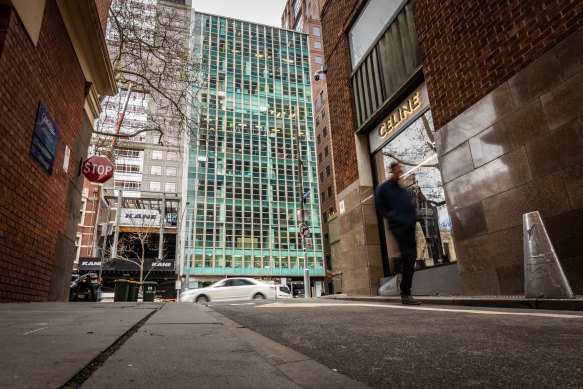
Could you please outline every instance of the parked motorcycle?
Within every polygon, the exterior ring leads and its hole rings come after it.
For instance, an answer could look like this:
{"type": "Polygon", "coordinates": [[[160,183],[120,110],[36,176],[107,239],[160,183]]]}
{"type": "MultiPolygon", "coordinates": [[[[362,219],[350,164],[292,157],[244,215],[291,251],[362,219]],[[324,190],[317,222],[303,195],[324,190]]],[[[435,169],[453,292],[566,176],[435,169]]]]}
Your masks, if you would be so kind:
{"type": "Polygon", "coordinates": [[[88,273],[83,275],[73,274],[73,276],[70,287],[69,301],[85,301],[96,302],[98,299],[98,293],[101,281],[97,273],[88,273]]]}

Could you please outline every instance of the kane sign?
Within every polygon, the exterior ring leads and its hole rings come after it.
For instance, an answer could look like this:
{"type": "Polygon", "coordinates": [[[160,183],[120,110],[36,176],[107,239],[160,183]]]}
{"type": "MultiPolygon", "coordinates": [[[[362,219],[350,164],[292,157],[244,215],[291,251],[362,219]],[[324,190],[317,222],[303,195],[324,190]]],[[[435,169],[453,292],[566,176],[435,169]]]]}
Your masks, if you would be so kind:
{"type": "Polygon", "coordinates": [[[83,162],[82,167],[82,173],[89,181],[97,183],[103,183],[107,181],[113,177],[114,164],[105,157],[93,156],[83,162]]]}

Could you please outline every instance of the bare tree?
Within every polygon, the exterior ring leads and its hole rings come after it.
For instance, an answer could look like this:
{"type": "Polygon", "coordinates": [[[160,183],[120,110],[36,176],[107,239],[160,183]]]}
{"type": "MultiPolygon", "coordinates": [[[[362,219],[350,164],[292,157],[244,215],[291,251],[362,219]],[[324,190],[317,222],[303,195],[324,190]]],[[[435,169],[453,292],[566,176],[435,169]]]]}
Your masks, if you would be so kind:
{"type": "Polygon", "coordinates": [[[150,0],[113,0],[110,10],[106,37],[115,77],[120,93],[116,96],[106,98],[102,104],[103,111],[95,127],[94,153],[103,154],[100,150],[109,149],[119,140],[138,141],[148,132],[153,132],[160,137],[156,139],[159,144],[173,144],[185,135],[194,136],[198,119],[191,114],[191,108],[201,89],[198,81],[202,64],[200,60],[194,57],[190,45],[191,12],[189,7],[150,0]],[[127,98],[132,99],[131,109],[123,110],[127,98]],[[122,115],[125,119],[120,123],[122,115]]]}

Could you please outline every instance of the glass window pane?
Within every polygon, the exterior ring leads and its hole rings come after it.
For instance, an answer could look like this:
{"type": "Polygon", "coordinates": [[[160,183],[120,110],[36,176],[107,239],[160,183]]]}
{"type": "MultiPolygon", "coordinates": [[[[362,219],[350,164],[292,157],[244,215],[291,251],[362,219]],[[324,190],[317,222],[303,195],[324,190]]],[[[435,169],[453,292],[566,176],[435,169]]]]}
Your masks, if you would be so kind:
{"type": "Polygon", "coordinates": [[[383,30],[386,24],[396,11],[402,1],[400,0],[370,0],[349,32],[349,38],[352,64],[353,70],[383,30]]]}

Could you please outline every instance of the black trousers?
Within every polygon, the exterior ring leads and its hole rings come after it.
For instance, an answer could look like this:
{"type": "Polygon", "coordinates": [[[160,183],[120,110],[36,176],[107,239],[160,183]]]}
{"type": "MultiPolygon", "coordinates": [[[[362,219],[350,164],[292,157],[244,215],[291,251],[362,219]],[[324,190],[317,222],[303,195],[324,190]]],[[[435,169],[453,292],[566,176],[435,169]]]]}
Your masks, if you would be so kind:
{"type": "Polygon", "coordinates": [[[401,231],[392,231],[393,234],[397,241],[401,253],[402,273],[402,279],[400,287],[401,291],[401,295],[410,295],[416,257],[417,252],[415,236],[415,227],[401,231]]]}

